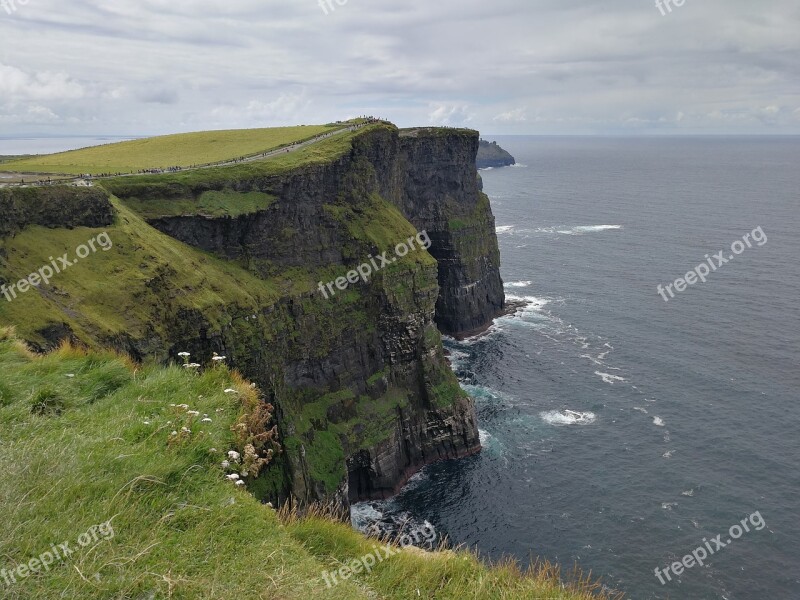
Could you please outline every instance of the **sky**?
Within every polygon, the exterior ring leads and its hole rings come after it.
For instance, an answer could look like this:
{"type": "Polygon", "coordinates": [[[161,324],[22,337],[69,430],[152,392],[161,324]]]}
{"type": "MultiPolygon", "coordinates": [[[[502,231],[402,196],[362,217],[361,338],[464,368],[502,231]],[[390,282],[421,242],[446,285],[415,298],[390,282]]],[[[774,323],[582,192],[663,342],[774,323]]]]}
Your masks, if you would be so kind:
{"type": "Polygon", "coordinates": [[[159,0],[0,0],[0,138],[31,136],[137,136],[212,129],[228,129],[328,122],[368,114],[385,118],[400,126],[443,125],[469,127],[487,134],[595,135],[708,134],[800,134],[800,3],[795,0],[674,0],[659,9],[654,0],[401,0],[159,0]]]}

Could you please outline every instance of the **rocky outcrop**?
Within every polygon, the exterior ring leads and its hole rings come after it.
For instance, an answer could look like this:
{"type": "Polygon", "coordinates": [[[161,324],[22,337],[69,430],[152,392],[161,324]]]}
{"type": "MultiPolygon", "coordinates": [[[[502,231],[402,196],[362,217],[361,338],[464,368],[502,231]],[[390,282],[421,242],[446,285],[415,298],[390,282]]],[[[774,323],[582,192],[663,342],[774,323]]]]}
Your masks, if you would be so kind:
{"type": "Polygon", "coordinates": [[[478,142],[478,133],[465,130],[416,129],[401,132],[401,144],[405,174],[403,194],[399,204],[404,215],[420,230],[427,230],[433,242],[430,252],[438,261],[440,293],[437,305],[437,324],[442,332],[456,336],[475,332],[485,327],[504,309],[505,297],[499,270],[500,258],[494,218],[488,197],[480,191],[474,165],[478,142]]]}
{"type": "Polygon", "coordinates": [[[489,142],[484,140],[480,140],[480,144],[477,155],[476,164],[478,169],[489,168],[496,168],[514,165],[516,162],[514,157],[495,142],[489,142]]]}
{"type": "Polygon", "coordinates": [[[80,188],[64,186],[44,187],[6,188],[0,189],[0,237],[13,235],[28,225],[38,225],[51,228],[98,227],[110,225],[113,221],[113,209],[106,192],[97,188],[80,188]]]}

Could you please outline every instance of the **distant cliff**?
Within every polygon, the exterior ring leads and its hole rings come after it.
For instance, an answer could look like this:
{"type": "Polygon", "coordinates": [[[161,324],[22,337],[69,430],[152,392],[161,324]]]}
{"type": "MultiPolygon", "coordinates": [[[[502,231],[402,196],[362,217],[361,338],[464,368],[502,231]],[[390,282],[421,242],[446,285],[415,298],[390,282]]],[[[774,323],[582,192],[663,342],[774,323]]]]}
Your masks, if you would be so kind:
{"type": "Polygon", "coordinates": [[[478,169],[494,167],[493,168],[509,166],[516,164],[515,158],[495,142],[489,142],[485,140],[480,140],[480,144],[478,150],[476,164],[478,169]]]}
{"type": "MultiPolygon", "coordinates": [[[[16,324],[20,335],[40,349],[52,348],[65,338],[81,343],[111,346],[139,359],[176,360],[179,351],[191,352],[194,361],[207,362],[215,351],[266,391],[276,410],[284,453],[252,488],[261,498],[280,499],[292,495],[304,502],[335,497],[342,503],[391,495],[420,467],[437,460],[465,456],[481,450],[474,407],[448,367],[438,329],[455,336],[486,326],[505,305],[494,222],[488,198],[479,191],[476,173],[477,131],[425,129],[399,131],[389,124],[376,124],[354,134],[317,145],[301,160],[293,155],[256,163],[172,175],[125,177],[100,184],[114,196],[103,202],[93,196],[90,216],[67,208],[65,226],[105,227],[115,249],[86,260],[21,302],[0,304],[0,324],[16,324]],[[333,280],[424,229],[433,243],[427,252],[414,252],[331,298],[323,297],[316,284],[333,280]],[[212,202],[224,212],[200,210],[212,202]]],[[[90,236],[86,231],[43,233],[17,221],[7,232],[0,232],[0,282],[19,279],[59,248],[72,249],[90,236]]],[[[27,223],[51,226],[54,214],[42,216],[38,211],[27,223]]],[[[34,192],[17,193],[3,203],[9,210],[34,192]]],[[[72,203],[70,188],[49,188],[46,194],[61,193],[72,203]]]]}

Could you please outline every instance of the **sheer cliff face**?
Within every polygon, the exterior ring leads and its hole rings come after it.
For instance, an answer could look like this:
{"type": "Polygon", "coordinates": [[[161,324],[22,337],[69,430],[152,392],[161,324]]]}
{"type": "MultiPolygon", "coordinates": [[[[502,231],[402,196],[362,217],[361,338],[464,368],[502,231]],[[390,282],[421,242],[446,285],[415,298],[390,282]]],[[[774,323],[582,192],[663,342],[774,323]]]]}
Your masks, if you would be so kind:
{"type": "Polygon", "coordinates": [[[488,198],[480,191],[474,165],[478,144],[478,136],[435,130],[409,130],[402,132],[400,141],[406,175],[400,206],[405,216],[420,230],[427,230],[434,241],[431,250],[439,265],[439,284],[441,289],[436,310],[436,319],[441,332],[457,335],[483,328],[504,308],[505,298],[499,271],[500,259],[494,219],[488,198]]]}
{"type": "Polygon", "coordinates": [[[497,245],[488,199],[478,191],[475,162],[478,139],[476,132],[457,130],[399,131],[382,125],[361,133],[344,156],[276,174],[254,174],[252,170],[225,170],[226,179],[212,183],[166,178],[137,187],[132,178],[112,189],[126,204],[148,207],[147,223],[169,236],[209,252],[258,276],[275,299],[266,303],[250,290],[226,291],[235,301],[205,309],[181,305],[183,295],[197,291],[173,289],[168,261],[158,277],[147,281],[147,292],[159,295],[145,336],[122,332],[104,339],[137,356],[164,359],[186,349],[201,362],[215,352],[228,356],[231,364],[266,391],[276,407],[284,453],[254,488],[264,498],[281,498],[291,494],[305,502],[337,496],[342,503],[391,495],[418,469],[433,461],[469,455],[481,450],[473,402],[460,388],[446,361],[437,326],[447,333],[459,333],[486,325],[504,303],[497,245]],[[195,199],[211,188],[234,195],[258,190],[275,199],[268,206],[233,217],[157,215],[170,198],[195,199]],[[315,282],[332,280],[386,251],[393,257],[395,245],[415,235],[425,229],[433,243],[428,252],[417,251],[326,299],[315,282]]]}

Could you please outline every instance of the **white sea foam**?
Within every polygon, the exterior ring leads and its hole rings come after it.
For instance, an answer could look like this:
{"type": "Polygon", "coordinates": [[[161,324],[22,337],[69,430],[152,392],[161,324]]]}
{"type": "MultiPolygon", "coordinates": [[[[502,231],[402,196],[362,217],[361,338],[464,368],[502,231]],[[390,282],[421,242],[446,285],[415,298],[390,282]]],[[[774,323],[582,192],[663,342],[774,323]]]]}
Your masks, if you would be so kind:
{"type": "Polygon", "coordinates": [[[530,281],[516,281],[512,282],[506,282],[503,287],[510,288],[518,288],[527,287],[531,285],[533,283],[530,281]]]}
{"type": "Polygon", "coordinates": [[[671,458],[674,452],[675,451],[668,451],[662,454],[662,458],[668,459],[671,458]]]}
{"type": "Polygon", "coordinates": [[[529,166],[522,164],[516,163],[508,166],[515,168],[526,168],[529,166]]]}
{"type": "Polygon", "coordinates": [[[678,502],[666,502],[662,503],[662,509],[668,510],[672,511],[673,507],[678,506],[678,502]]]}
{"type": "Polygon", "coordinates": [[[585,225],[583,226],[564,226],[544,227],[536,228],[533,233],[559,234],[562,235],[581,235],[589,233],[593,233],[623,229],[622,225],[585,225]]]}
{"type": "Polygon", "coordinates": [[[639,407],[635,407],[632,409],[646,414],[649,412],[644,408],[640,407],[639,407]]]}
{"type": "Polygon", "coordinates": [[[509,225],[505,226],[497,226],[496,229],[496,233],[499,234],[512,232],[515,226],[513,225],[509,225]]]}
{"type": "Polygon", "coordinates": [[[695,490],[691,489],[690,490],[682,492],[682,494],[683,496],[692,497],[694,496],[694,491],[695,490]]]}
{"type": "Polygon", "coordinates": [[[660,427],[664,427],[665,423],[660,417],[656,416],[654,417],[653,418],[653,424],[660,427]]]}
{"type": "Polygon", "coordinates": [[[487,445],[492,438],[491,434],[486,431],[479,429],[479,438],[480,442],[483,446],[487,445]]]}
{"type": "Polygon", "coordinates": [[[579,233],[588,233],[605,231],[612,230],[618,230],[622,229],[622,225],[595,225],[591,226],[578,226],[573,229],[579,233]]]}
{"type": "Polygon", "coordinates": [[[540,413],[540,417],[548,424],[559,426],[566,425],[584,425],[593,423],[596,419],[596,415],[591,412],[580,412],[569,410],[561,411],[548,411],[540,413]]]}
{"type": "Polygon", "coordinates": [[[595,375],[601,377],[604,382],[612,385],[617,382],[623,382],[627,380],[622,377],[606,373],[599,371],[595,371],[595,375]]]}
{"type": "Polygon", "coordinates": [[[375,508],[382,505],[378,502],[371,503],[369,502],[363,502],[351,505],[350,510],[352,526],[359,531],[363,531],[371,524],[383,518],[383,512],[375,508]]]}

